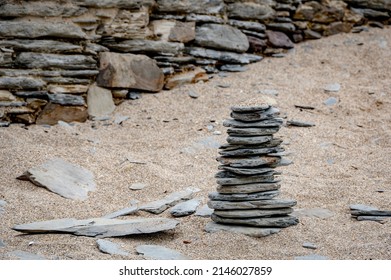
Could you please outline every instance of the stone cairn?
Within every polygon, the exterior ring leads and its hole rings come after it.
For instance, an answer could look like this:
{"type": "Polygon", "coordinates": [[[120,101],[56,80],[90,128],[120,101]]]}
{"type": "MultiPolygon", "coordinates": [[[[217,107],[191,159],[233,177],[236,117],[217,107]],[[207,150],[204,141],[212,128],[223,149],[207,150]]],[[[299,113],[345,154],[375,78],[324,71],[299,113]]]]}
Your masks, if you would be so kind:
{"type": "Polygon", "coordinates": [[[215,225],[226,229],[230,227],[243,229],[245,227],[253,233],[255,227],[263,231],[262,236],[277,232],[281,229],[298,223],[298,219],[288,214],[293,212],[292,207],[296,205],[296,200],[276,199],[280,192],[280,181],[276,176],[282,174],[274,168],[289,164],[290,161],[282,157],[285,153],[281,146],[282,140],[273,136],[280,128],[283,122],[279,115],[279,110],[268,103],[258,99],[238,105],[232,107],[231,118],[222,123],[227,128],[227,143],[221,146],[217,160],[220,164],[219,171],[215,176],[218,186],[216,191],[209,194],[208,206],[215,210],[211,216],[215,225]]]}

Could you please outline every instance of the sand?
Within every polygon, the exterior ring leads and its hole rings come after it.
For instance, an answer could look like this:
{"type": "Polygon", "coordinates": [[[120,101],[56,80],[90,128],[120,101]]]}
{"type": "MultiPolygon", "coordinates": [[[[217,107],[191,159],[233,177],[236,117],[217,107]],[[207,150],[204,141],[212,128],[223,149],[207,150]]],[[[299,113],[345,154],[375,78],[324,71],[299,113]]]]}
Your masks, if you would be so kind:
{"type": "MultiPolygon", "coordinates": [[[[58,125],[50,127],[12,125],[8,128],[0,128],[0,199],[7,202],[0,217],[0,239],[7,245],[0,249],[0,259],[15,259],[10,252],[20,250],[40,255],[48,259],[75,260],[120,259],[144,259],[134,251],[136,246],[143,244],[161,245],[176,250],[192,259],[252,259],[291,260],[298,256],[317,254],[333,260],[357,259],[391,259],[391,223],[360,222],[351,218],[349,204],[368,204],[383,210],[391,210],[391,63],[391,28],[384,28],[358,34],[342,34],[299,44],[283,58],[264,58],[261,62],[249,65],[247,72],[229,73],[227,77],[216,76],[208,82],[188,85],[155,94],[143,94],[141,99],[125,101],[117,107],[110,121],[89,121],[68,127],[58,125]],[[143,203],[160,199],[169,193],[193,186],[202,190],[195,195],[205,204],[208,200],[207,195],[216,188],[214,175],[217,171],[218,144],[226,143],[226,128],[222,126],[223,120],[228,118],[231,106],[261,95],[260,90],[278,90],[278,96],[266,95],[275,100],[285,121],[298,120],[316,123],[313,127],[282,127],[278,134],[284,141],[284,147],[295,164],[278,168],[283,172],[280,198],[297,199],[296,209],[326,208],[334,214],[328,218],[301,217],[298,225],[284,229],[279,233],[263,238],[257,238],[225,232],[206,233],[203,228],[211,219],[192,215],[179,219],[180,223],[175,230],[159,234],[114,238],[109,238],[131,254],[127,257],[113,256],[98,251],[95,238],[62,234],[24,235],[10,229],[15,225],[48,219],[100,217],[130,205],[130,201],[135,199],[143,203]],[[94,172],[97,188],[86,201],[75,201],[63,198],[29,182],[15,179],[27,170],[57,156],[94,172]],[[338,92],[325,92],[323,87],[335,83],[342,85],[338,92]],[[138,192],[128,188],[132,183],[144,183],[148,186],[138,192]],[[116,116],[130,116],[122,125],[112,123],[116,116]],[[323,103],[330,97],[338,98],[338,103],[330,107],[323,103]],[[302,247],[304,242],[312,242],[318,246],[315,250],[302,247]],[[294,105],[314,106],[314,110],[301,110],[294,105]],[[192,90],[200,96],[195,99],[187,95],[192,90]],[[126,158],[144,163],[130,163],[126,158]]],[[[155,216],[144,211],[121,219],[155,216]]],[[[159,217],[171,217],[167,210],[159,217]]]]}

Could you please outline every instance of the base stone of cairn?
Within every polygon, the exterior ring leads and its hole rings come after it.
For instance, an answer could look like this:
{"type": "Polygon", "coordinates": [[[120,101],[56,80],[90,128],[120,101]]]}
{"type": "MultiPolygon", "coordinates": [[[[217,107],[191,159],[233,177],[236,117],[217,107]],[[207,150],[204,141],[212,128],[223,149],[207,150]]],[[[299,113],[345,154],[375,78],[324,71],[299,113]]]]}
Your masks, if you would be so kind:
{"type": "Polygon", "coordinates": [[[282,139],[274,137],[282,125],[283,121],[279,116],[279,110],[273,105],[259,98],[231,107],[231,119],[226,120],[222,123],[227,129],[227,143],[221,146],[217,160],[220,164],[219,171],[215,176],[218,185],[215,192],[209,194],[208,206],[214,210],[211,216],[212,221],[204,228],[209,232],[224,230],[260,237],[279,232],[283,228],[298,224],[298,219],[291,214],[297,201],[289,199],[278,199],[281,184],[278,176],[282,172],[276,171],[277,167],[287,165],[292,162],[282,157],[286,154],[281,146],[282,139]]]}

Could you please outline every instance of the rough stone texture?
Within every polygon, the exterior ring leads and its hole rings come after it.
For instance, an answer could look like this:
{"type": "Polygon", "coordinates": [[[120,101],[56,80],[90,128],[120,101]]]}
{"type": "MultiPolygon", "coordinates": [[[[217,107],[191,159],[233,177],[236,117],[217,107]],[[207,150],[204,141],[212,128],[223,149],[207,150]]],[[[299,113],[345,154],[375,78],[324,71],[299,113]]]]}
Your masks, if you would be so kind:
{"type": "Polygon", "coordinates": [[[159,40],[174,42],[186,43],[191,41],[195,39],[195,22],[184,22],[172,20],[156,20],[151,22],[155,36],[159,37],[161,39],[159,40]]]}
{"type": "Polygon", "coordinates": [[[260,21],[263,22],[267,20],[272,18],[275,14],[275,11],[268,5],[254,3],[248,2],[234,2],[236,3],[229,4],[228,7],[228,14],[230,18],[239,19],[255,19],[260,21]]]}
{"type": "Polygon", "coordinates": [[[269,40],[270,45],[276,48],[292,48],[295,46],[294,45],[287,35],[281,32],[277,31],[273,31],[267,30],[266,33],[269,40]]]}
{"type": "Polygon", "coordinates": [[[136,40],[127,40],[116,43],[111,42],[103,43],[110,49],[122,52],[146,53],[168,54],[177,55],[181,53],[184,49],[184,44],[175,42],[158,41],[148,40],[140,40],[134,39],[136,40]]]}
{"type": "Polygon", "coordinates": [[[14,3],[6,3],[0,5],[0,17],[21,17],[26,16],[49,17],[53,17],[62,16],[64,17],[77,16],[81,15],[87,11],[87,9],[79,7],[71,3],[61,3],[53,1],[34,1],[32,4],[31,1],[14,1],[14,3]]]}
{"type": "Polygon", "coordinates": [[[170,210],[170,214],[176,217],[188,216],[194,213],[199,205],[200,205],[200,200],[198,199],[190,199],[192,200],[185,201],[177,204],[173,207],[170,210]]]}
{"type": "Polygon", "coordinates": [[[100,1],[92,0],[74,0],[75,3],[81,6],[99,8],[116,8],[127,9],[132,10],[137,9],[141,6],[149,7],[153,5],[155,1],[153,0],[131,0],[133,1],[125,0],[98,0],[100,1]]]}
{"type": "Polygon", "coordinates": [[[0,47],[12,48],[14,50],[23,51],[46,52],[50,52],[57,53],[55,52],[70,53],[82,53],[82,48],[80,45],[52,40],[38,40],[18,39],[15,40],[8,40],[0,41],[0,47]]]}
{"type": "Polygon", "coordinates": [[[206,75],[206,71],[203,69],[198,67],[192,71],[187,72],[173,76],[173,77],[168,79],[165,85],[166,90],[167,89],[171,89],[178,86],[189,83],[195,83],[202,80],[202,81],[206,81],[208,80],[208,76],[206,75]]]}
{"type": "Polygon", "coordinates": [[[21,53],[16,57],[15,63],[21,67],[32,68],[32,69],[36,68],[45,69],[57,68],[70,70],[91,69],[96,69],[96,61],[92,57],[81,55],[67,55],[53,54],[35,53],[27,52],[25,53],[21,53]]]}
{"type": "Polygon", "coordinates": [[[311,209],[296,209],[292,214],[292,215],[300,218],[301,217],[313,217],[317,218],[326,219],[331,217],[335,214],[333,212],[327,209],[319,208],[315,208],[311,209]]]}
{"type": "Polygon", "coordinates": [[[100,53],[100,71],[97,79],[97,83],[99,86],[111,88],[131,88],[150,91],[160,91],[163,87],[163,82],[164,76],[162,72],[156,64],[156,62],[148,57],[143,55],[122,54],[107,52],[100,53]]]}
{"type": "Polygon", "coordinates": [[[186,0],[182,1],[168,0],[157,0],[157,7],[158,11],[163,12],[187,13],[210,14],[217,14],[223,11],[224,7],[224,0],[186,0]]]}
{"type": "Polygon", "coordinates": [[[262,200],[239,201],[228,201],[210,200],[208,203],[209,207],[216,210],[224,210],[243,209],[241,210],[248,209],[274,209],[287,208],[292,207],[296,205],[296,201],[292,200],[270,199],[266,199],[262,200]]]}
{"type": "Polygon", "coordinates": [[[263,237],[280,232],[282,230],[279,228],[259,228],[250,226],[230,225],[220,224],[213,222],[209,222],[205,227],[205,231],[211,233],[222,231],[226,231],[234,233],[242,234],[247,235],[253,237],[263,237]]]}
{"type": "Polygon", "coordinates": [[[186,49],[187,53],[196,57],[201,57],[214,59],[225,62],[236,64],[234,63],[241,64],[248,64],[252,62],[256,62],[262,60],[262,56],[255,55],[244,53],[246,54],[239,54],[234,52],[220,51],[215,50],[196,47],[191,47],[186,49]]]}
{"type": "Polygon", "coordinates": [[[55,125],[58,121],[73,122],[84,122],[87,120],[88,116],[87,108],[83,106],[64,106],[50,102],[44,107],[44,108],[37,118],[36,123],[42,125],[42,124],[55,125]]]}
{"type": "Polygon", "coordinates": [[[237,52],[241,53],[248,51],[249,45],[246,35],[242,33],[239,29],[232,27],[228,25],[212,24],[204,24],[196,29],[195,43],[203,47],[210,48],[218,49],[237,52]]]}
{"type": "Polygon", "coordinates": [[[63,197],[78,200],[84,200],[88,198],[88,192],[95,190],[96,184],[94,181],[94,175],[88,170],[63,160],[59,158],[55,158],[46,162],[39,166],[31,168],[16,179],[24,180],[28,180],[38,186],[46,188],[51,191],[58,194],[63,197]]]}
{"type": "Polygon", "coordinates": [[[49,94],[49,101],[50,101],[54,104],[58,104],[66,106],[66,105],[75,106],[82,106],[86,105],[84,98],[81,96],[77,96],[69,94],[57,93],[53,94],[49,94]]]}
{"type": "Polygon", "coordinates": [[[292,216],[272,217],[250,218],[243,219],[227,218],[220,217],[214,214],[213,213],[211,217],[214,222],[218,223],[231,224],[243,225],[261,227],[275,227],[282,228],[292,226],[298,224],[298,220],[296,217],[292,216]]]}
{"type": "Polygon", "coordinates": [[[101,252],[106,253],[111,255],[115,255],[128,256],[129,254],[129,253],[121,249],[119,245],[113,242],[107,240],[101,239],[97,239],[96,242],[98,247],[101,252]]]}
{"type": "Polygon", "coordinates": [[[38,78],[26,77],[0,77],[0,90],[1,88],[8,89],[39,89],[45,86],[46,84],[44,81],[38,78]]]}
{"type": "Polygon", "coordinates": [[[89,116],[93,118],[96,117],[108,116],[108,115],[112,114],[115,109],[115,105],[113,99],[111,91],[93,84],[89,88],[87,97],[88,111],[89,116]]]}
{"type": "Polygon", "coordinates": [[[0,90],[0,102],[6,101],[7,102],[11,102],[16,100],[16,98],[12,93],[7,90],[0,90]]]}
{"type": "Polygon", "coordinates": [[[136,247],[136,251],[147,259],[158,260],[187,260],[190,259],[186,256],[176,251],[162,246],[154,245],[140,245],[136,247]]]}

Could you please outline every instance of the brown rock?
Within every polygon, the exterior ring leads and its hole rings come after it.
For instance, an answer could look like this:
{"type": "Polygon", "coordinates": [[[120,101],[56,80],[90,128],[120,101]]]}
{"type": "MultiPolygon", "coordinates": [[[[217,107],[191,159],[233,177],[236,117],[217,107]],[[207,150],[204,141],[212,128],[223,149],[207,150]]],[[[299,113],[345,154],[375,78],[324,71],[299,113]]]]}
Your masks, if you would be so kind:
{"type": "Polygon", "coordinates": [[[171,89],[178,86],[189,83],[195,83],[202,80],[204,81],[208,80],[208,78],[204,69],[200,68],[197,68],[192,71],[176,75],[168,79],[168,80],[165,86],[166,89],[171,89]]]}
{"type": "Polygon", "coordinates": [[[0,101],[6,101],[11,102],[16,100],[16,97],[10,92],[6,90],[0,90],[0,101]]]}
{"type": "Polygon", "coordinates": [[[259,53],[263,51],[267,46],[267,41],[265,40],[260,39],[256,37],[251,36],[247,36],[247,38],[249,42],[249,51],[255,53],[259,53]]]}
{"type": "Polygon", "coordinates": [[[157,20],[150,22],[155,36],[159,37],[163,41],[180,42],[185,43],[191,41],[195,39],[195,22],[183,22],[172,20],[157,20]]]}
{"type": "Polygon", "coordinates": [[[323,34],[326,36],[334,35],[340,33],[349,33],[353,27],[351,23],[339,22],[332,22],[324,32],[323,34]]]}
{"type": "Polygon", "coordinates": [[[164,80],[164,75],[160,68],[157,66],[156,61],[144,55],[123,54],[108,52],[100,53],[100,71],[97,77],[97,83],[99,86],[111,88],[131,88],[156,92],[160,91],[162,89],[164,80]]]}
{"type": "Polygon", "coordinates": [[[279,48],[287,48],[287,49],[295,47],[294,46],[294,45],[287,35],[281,32],[277,31],[273,31],[267,30],[266,33],[269,40],[269,42],[272,47],[279,48]]]}
{"type": "Polygon", "coordinates": [[[67,122],[74,122],[72,121],[80,122],[84,122],[87,120],[88,116],[87,108],[83,106],[63,106],[58,104],[54,104],[50,102],[45,107],[38,117],[37,116],[36,124],[47,124],[52,125],[57,124],[59,120],[67,122]]]}

